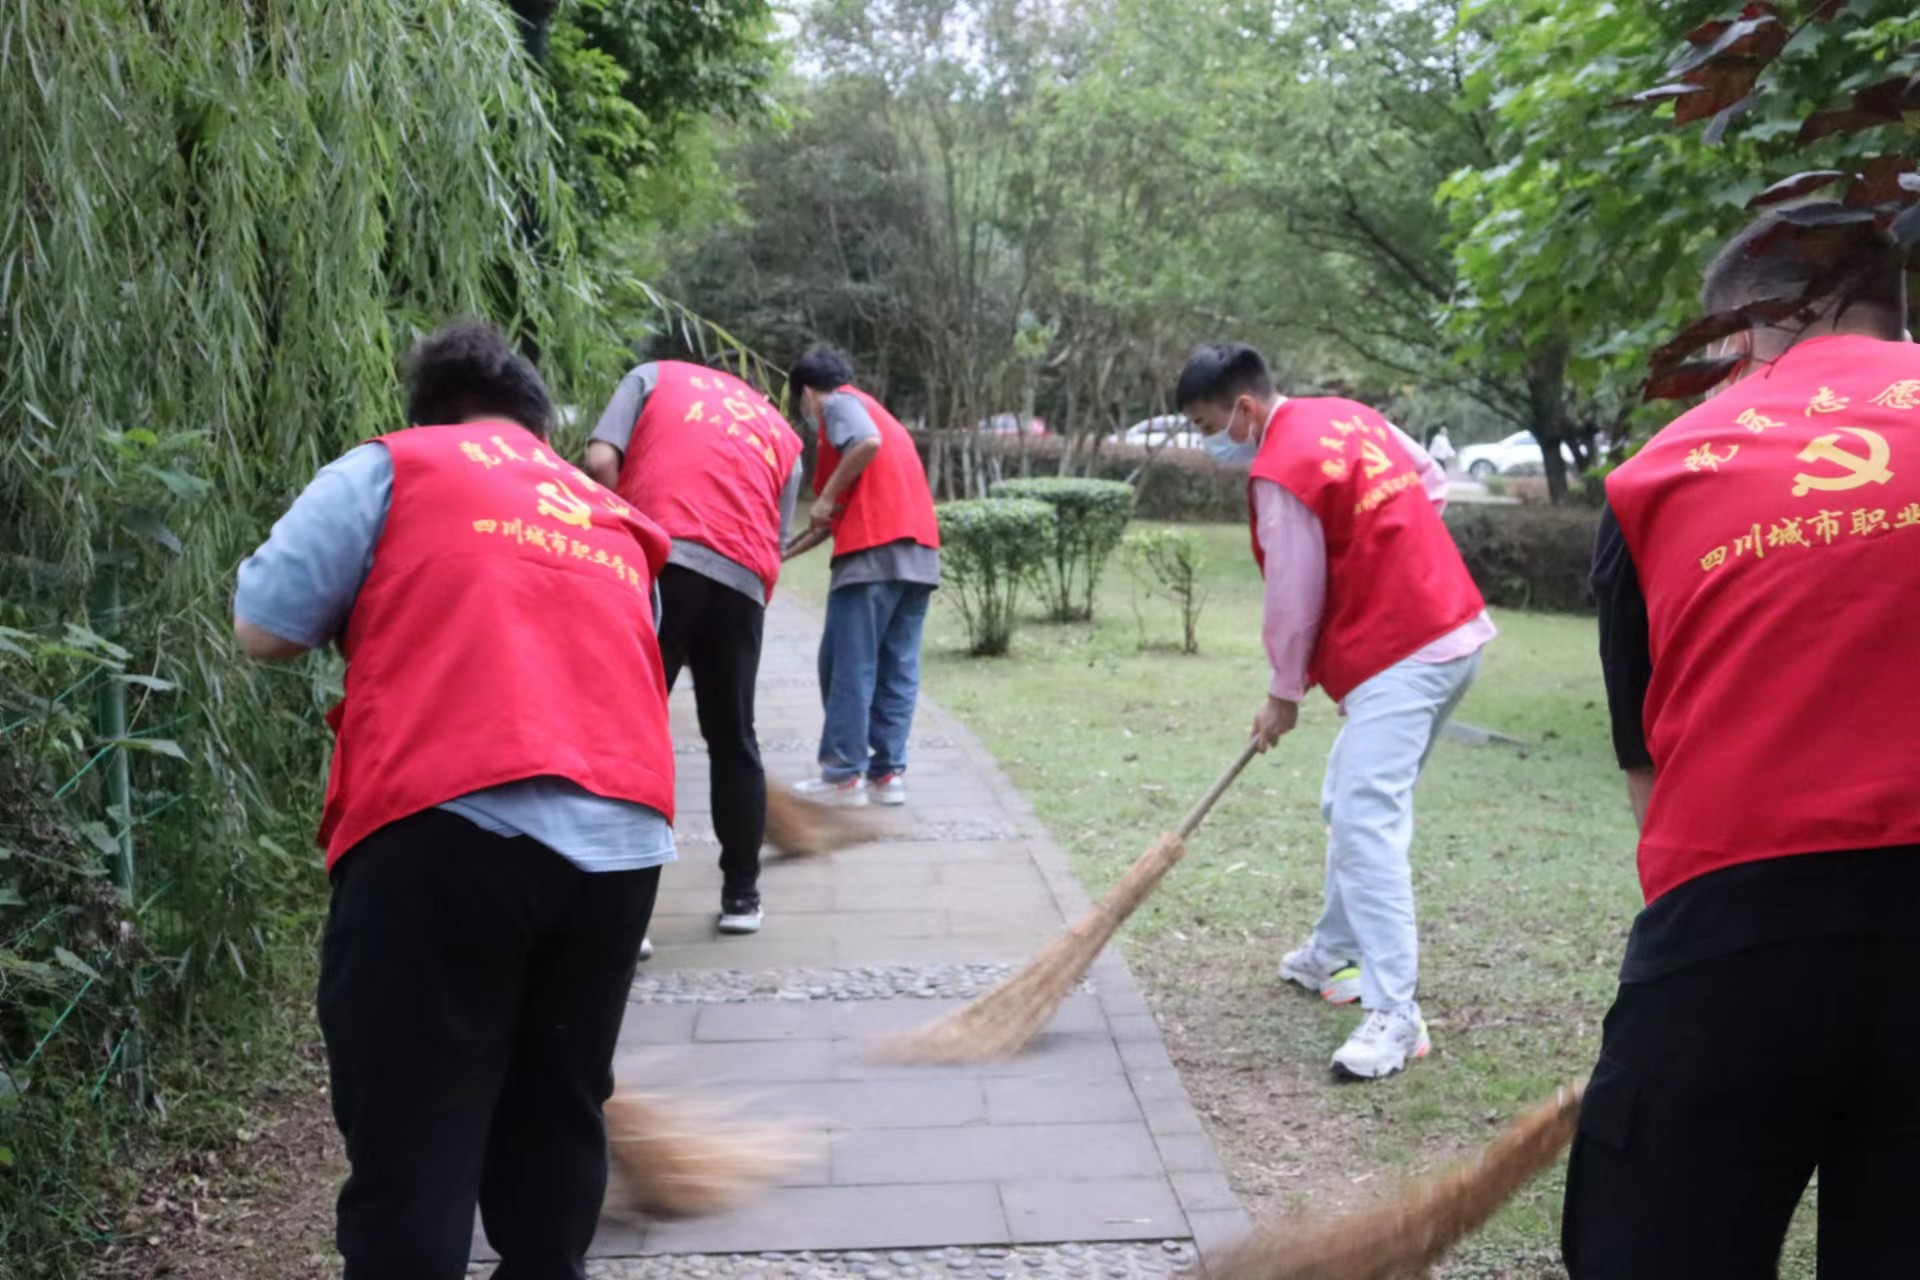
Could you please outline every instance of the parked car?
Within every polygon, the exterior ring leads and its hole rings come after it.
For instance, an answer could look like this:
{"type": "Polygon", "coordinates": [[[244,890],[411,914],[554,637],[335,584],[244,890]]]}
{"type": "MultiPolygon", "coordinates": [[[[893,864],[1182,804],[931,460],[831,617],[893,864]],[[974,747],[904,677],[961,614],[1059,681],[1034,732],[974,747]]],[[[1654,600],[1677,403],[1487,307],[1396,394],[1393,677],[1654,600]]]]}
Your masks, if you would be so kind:
{"type": "MultiPolygon", "coordinates": [[[[1019,414],[1008,412],[993,415],[976,423],[976,430],[985,433],[1004,435],[1020,434],[1019,414]]],[[[1028,420],[1025,435],[1038,436],[1047,434],[1048,430],[1044,421],[1036,416],[1028,420]]]]}
{"type": "MultiPolygon", "coordinates": [[[[1537,474],[1545,468],[1542,447],[1530,431],[1520,431],[1496,442],[1470,445],[1459,449],[1454,466],[1478,481],[1497,474],[1537,474]]],[[[1570,470],[1576,465],[1574,454],[1563,442],[1560,449],[1570,470]]]]}
{"type": "Polygon", "coordinates": [[[1107,436],[1105,442],[1153,448],[1166,447],[1193,449],[1201,449],[1201,434],[1183,414],[1157,415],[1136,423],[1124,431],[1107,436]]]}

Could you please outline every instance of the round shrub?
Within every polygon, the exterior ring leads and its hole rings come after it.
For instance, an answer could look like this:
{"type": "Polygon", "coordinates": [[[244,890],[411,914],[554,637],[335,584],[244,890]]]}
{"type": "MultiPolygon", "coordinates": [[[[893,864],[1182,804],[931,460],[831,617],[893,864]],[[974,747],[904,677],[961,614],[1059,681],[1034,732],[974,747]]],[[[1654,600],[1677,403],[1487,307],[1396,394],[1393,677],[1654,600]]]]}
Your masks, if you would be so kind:
{"type": "Polygon", "coordinates": [[[1004,654],[1009,648],[1022,581],[1042,569],[1054,549],[1056,521],[1055,509],[1044,502],[1023,499],[993,498],[947,502],[936,507],[942,548],[943,580],[965,621],[971,653],[978,655],[1004,654]]]}
{"type": "Polygon", "coordinates": [[[1123,535],[1134,506],[1133,486],[1120,481],[1059,477],[1006,480],[993,485],[989,493],[995,498],[1036,500],[1051,505],[1057,516],[1053,543],[1041,582],[1051,617],[1058,622],[1091,617],[1095,590],[1104,565],[1123,535]]]}

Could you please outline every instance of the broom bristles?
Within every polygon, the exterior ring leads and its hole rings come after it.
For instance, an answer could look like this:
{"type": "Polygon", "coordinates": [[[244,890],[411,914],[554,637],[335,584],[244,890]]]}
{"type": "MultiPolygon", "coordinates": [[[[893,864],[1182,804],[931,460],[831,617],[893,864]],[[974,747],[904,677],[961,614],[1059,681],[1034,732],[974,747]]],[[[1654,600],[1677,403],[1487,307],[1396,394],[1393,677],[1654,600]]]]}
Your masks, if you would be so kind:
{"type": "Polygon", "coordinates": [[[1186,851],[1179,837],[1165,833],[1145,852],[1101,901],[1018,972],[968,1004],[919,1029],[876,1042],[872,1056],[881,1061],[901,1063],[960,1063],[990,1060],[1016,1054],[1052,1019],[1060,1004],[1114,934],[1186,851]]]}
{"type": "Polygon", "coordinates": [[[876,838],[876,829],[860,815],[811,801],[769,778],[767,783],[765,841],[788,857],[815,856],[876,838]]]}
{"type": "Polygon", "coordinates": [[[718,1212],[734,1206],[798,1163],[789,1131],[775,1126],[749,1127],[726,1124],[711,1108],[631,1092],[612,1095],[605,1106],[611,1158],[633,1208],[652,1217],[687,1217],[718,1212]]]}
{"type": "Polygon", "coordinates": [[[1517,1119],[1472,1163],[1417,1182],[1383,1203],[1351,1213],[1260,1224],[1247,1238],[1204,1266],[1205,1280],[1385,1280],[1418,1275],[1464,1237],[1481,1227],[1506,1201],[1556,1159],[1570,1141],[1577,1123],[1582,1087],[1571,1087],[1517,1119]]]}

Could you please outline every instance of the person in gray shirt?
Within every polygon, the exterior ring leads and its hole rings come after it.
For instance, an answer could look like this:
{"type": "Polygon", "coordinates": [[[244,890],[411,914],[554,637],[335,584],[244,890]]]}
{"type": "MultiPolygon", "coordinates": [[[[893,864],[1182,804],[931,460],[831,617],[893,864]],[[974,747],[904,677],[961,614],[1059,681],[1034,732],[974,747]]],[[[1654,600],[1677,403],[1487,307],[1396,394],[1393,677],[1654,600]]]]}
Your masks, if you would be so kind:
{"type": "Polygon", "coordinates": [[[769,402],[750,386],[729,373],[686,361],[661,360],[630,369],[617,387],[588,442],[587,472],[667,531],[672,547],[660,580],[664,614],[659,640],[667,683],[671,690],[683,666],[691,671],[698,722],[709,756],[711,813],[719,842],[722,885],[718,930],[725,934],[755,934],[765,920],[759,886],[760,852],[765,832],[766,783],[754,726],[755,694],[766,604],[777,576],[801,476],[801,442],[769,402]]]}
{"type": "MultiPolygon", "coordinates": [[[[606,1188],[608,1149],[601,1108],[612,1085],[612,1057],[673,832],[661,808],[585,789],[572,748],[653,759],[670,806],[672,753],[663,696],[648,715],[611,725],[568,677],[570,617],[625,618],[619,661],[638,672],[654,642],[638,571],[626,591],[605,561],[566,562],[482,529],[498,484],[525,495],[517,531],[548,533],[561,522],[536,516],[542,486],[572,499],[586,484],[552,457],[545,438],[552,407],[539,373],[493,328],[465,323],[442,330],[416,347],[409,374],[408,431],[358,446],[320,471],[238,572],[233,629],[250,657],[280,661],[339,641],[351,653],[328,809],[336,825],[317,1002],[334,1110],[352,1170],[339,1198],[337,1240],[348,1276],[465,1277],[478,1204],[504,1273],[579,1276],[606,1188]],[[479,757],[487,772],[522,776],[410,809],[415,800],[471,770],[479,757]],[[370,786],[367,760],[387,761],[370,786]]],[[[638,561],[647,550],[598,507],[578,531],[638,561]]],[[[632,675],[605,683],[639,691],[645,680],[632,675]]]]}
{"type": "Polygon", "coordinates": [[[940,553],[932,500],[914,440],[878,402],[853,386],[854,370],[846,355],[830,347],[817,347],[803,355],[789,371],[789,390],[818,434],[817,498],[809,513],[809,532],[791,546],[789,555],[800,554],[830,537],[834,544],[828,605],[818,664],[825,718],[819,754],[821,778],[800,784],[798,791],[826,802],[851,805],[904,803],[908,737],[917,699],[921,637],[931,595],[940,583],[940,553]]]}

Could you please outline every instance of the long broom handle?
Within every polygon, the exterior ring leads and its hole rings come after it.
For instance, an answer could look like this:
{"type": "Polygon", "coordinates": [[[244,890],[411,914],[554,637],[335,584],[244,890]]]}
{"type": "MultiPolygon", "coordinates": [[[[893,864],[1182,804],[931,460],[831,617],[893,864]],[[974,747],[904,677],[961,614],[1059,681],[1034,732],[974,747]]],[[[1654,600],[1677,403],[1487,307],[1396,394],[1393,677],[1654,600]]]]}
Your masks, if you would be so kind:
{"type": "Polygon", "coordinates": [[[1236,779],[1257,752],[1257,744],[1250,740],[1235,760],[1183,819],[1177,831],[1178,838],[1183,841],[1193,833],[1206,817],[1213,806],[1236,779]]]}

